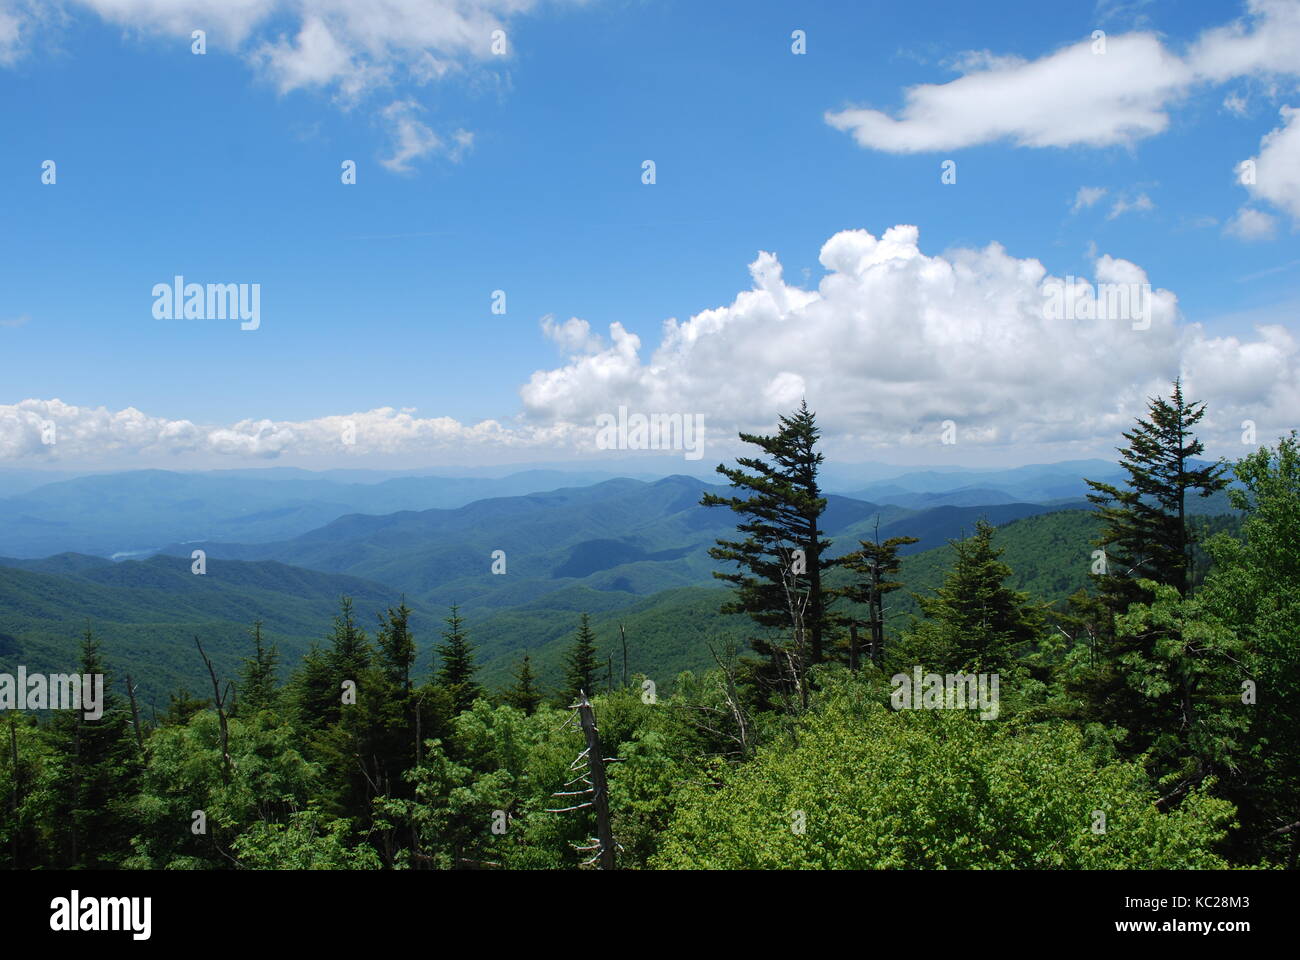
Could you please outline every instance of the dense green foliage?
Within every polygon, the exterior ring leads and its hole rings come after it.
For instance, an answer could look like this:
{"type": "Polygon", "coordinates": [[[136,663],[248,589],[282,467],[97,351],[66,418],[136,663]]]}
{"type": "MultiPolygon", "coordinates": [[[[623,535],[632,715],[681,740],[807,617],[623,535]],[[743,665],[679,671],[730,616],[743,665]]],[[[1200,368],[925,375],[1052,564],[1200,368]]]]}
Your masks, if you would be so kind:
{"type": "MultiPolygon", "coordinates": [[[[140,684],[115,673],[117,645],[85,630],[79,651],[82,671],[106,674],[110,694],[98,720],[70,710],[0,716],[0,863],[16,868],[315,869],[577,868],[587,859],[598,806],[583,790],[586,740],[569,707],[579,690],[590,696],[608,769],[608,811],[620,868],[1204,868],[1297,866],[1300,782],[1300,442],[1294,434],[1235,465],[1237,521],[1190,524],[1171,498],[1147,527],[1181,584],[1134,573],[1134,584],[1099,595],[1087,591],[1094,539],[1113,519],[1075,511],[1029,517],[999,529],[981,520],[947,546],[901,557],[877,534],[846,562],[827,564],[827,584],[846,616],[866,623],[883,591],[912,603],[884,606],[890,639],[879,664],[866,657],[849,670],[829,642],[823,663],[793,662],[806,697],[773,698],[739,645],[756,627],[748,617],[720,614],[727,592],[688,587],[658,604],[552,611],[539,620],[537,644],[497,651],[498,680],[477,666],[491,629],[453,609],[435,651],[412,606],[386,599],[372,631],[345,594],[326,634],[295,660],[257,618],[232,652],[208,662],[205,638],[171,648],[196,664],[161,712],[139,710],[140,684]],[[1000,678],[995,711],[953,697],[953,680],[1000,678]],[[612,668],[621,626],[628,628],[630,676],[612,668]],[[898,689],[925,675],[928,692],[900,701],[898,689]]],[[[771,622],[764,653],[787,648],[800,622],[771,622]]]]}

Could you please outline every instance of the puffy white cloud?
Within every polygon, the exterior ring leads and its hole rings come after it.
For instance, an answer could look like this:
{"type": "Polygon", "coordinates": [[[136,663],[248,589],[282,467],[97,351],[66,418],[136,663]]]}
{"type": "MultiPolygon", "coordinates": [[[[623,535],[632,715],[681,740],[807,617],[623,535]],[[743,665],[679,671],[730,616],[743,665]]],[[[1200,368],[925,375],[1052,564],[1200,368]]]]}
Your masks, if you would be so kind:
{"type": "Polygon", "coordinates": [[[1109,146],[1129,143],[1164,132],[1169,124],[1168,110],[1199,84],[1215,84],[1241,77],[1300,74],[1300,3],[1295,0],[1249,0],[1246,18],[1204,32],[1184,57],[1169,50],[1154,32],[1135,32],[1104,38],[1104,51],[1090,38],[1033,60],[995,56],[986,52],[958,60],[963,76],[946,83],[917,85],[904,91],[904,105],[896,116],[877,109],[854,107],[826,113],[825,120],[867,148],[896,153],[948,150],[1004,140],[1025,147],[1109,146]]]}
{"type": "Polygon", "coordinates": [[[1254,198],[1266,201],[1289,214],[1295,223],[1300,224],[1300,108],[1282,107],[1281,114],[1284,124],[1262,137],[1260,154],[1252,159],[1254,166],[1253,184],[1248,181],[1245,185],[1254,198]]]}
{"type": "MultiPolygon", "coordinates": [[[[560,368],[538,371],[520,391],[530,421],[581,423],[621,405],[647,412],[703,413],[715,437],[733,435],[736,429],[764,429],[806,395],[830,438],[852,445],[936,443],[941,420],[955,419],[963,440],[1001,444],[1094,443],[1108,449],[1123,428],[1182,371],[1193,394],[1210,402],[1214,421],[1230,432],[1242,415],[1281,428],[1296,409],[1278,404],[1297,388],[1297,344],[1282,328],[1269,329],[1257,342],[1207,338],[1199,326],[1182,323],[1173,292],[1150,291],[1148,329],[1134,329],[1135,316],[1118,314],[1099,286],[1050,276],[1039,260],[1014,258],[998,244],[933,256],[921,252],[917,227],[896,225],[879,238],[861,230],[838,232],[820,250],[827,272],[814,291],[786,284],[776,256],[762,252],[751,266],[753,289],[739,293],[731,305],[703,311],[684,323],[666,320],[660,345],[643,359],[640,340],[615,322],[602,349],[573,356],[560,368]],[[1222,398],[1212,392],[1225,381],[1211,374],[1214,364],[1253,371],[1222,398]],[[1076,306],[1064,317],[1049,310],[1052,292],[1066,290],[1076,306]]],[[[1094,262],[1094,282],[1140,292],[1149,281],[1143,269],[1129,262],[1103,255],[1094,262]]]]}
{"type": "Polygon", "coordinates": [[[1293,0],[1250,0],[1246,5],[1248,16],[1223,26],[1207,30],[1192,47],[1187,57],[1198,77],[1213,82],[1221,82],[1241,76],[1294,75],[1300,72],[1300,4],[1293,0]]]}

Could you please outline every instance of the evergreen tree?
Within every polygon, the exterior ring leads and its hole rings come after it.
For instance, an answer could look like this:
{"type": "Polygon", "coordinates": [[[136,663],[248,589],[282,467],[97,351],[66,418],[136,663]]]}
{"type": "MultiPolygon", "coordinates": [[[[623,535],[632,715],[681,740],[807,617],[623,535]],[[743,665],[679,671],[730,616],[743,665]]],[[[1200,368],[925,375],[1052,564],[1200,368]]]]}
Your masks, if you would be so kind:
{"type": "Polygon", "coordinates": [[[1223,464],[1194,467],[1191,462],[1203,452],[1203,444],[1190,432],[1205,414],[1205,405],[1186,402],[1179,379],[1174,381],[1171,399],[1153,398],[1149,401],[1149,419],[1139,418],[1135,427],[1123,434],[1129,445],[1119,448],[1120,465],[1128,476],[1126,490],[1100,481],[1086,481],[1093,491],[1087,498],[1097,506],[1105,527],[1096,544],[1106,552],[1106,571],[1097,576],[1098,586],[1114,612],[1122,613],[1130,603],[1153,599],[1138,583],[1142,578],[1174,587],[1185,597],[1191,585],[1192,541],[1187,521],[1186,502],[1190,492],[1206,497],[1226,487],[1223,464]]]}
{"type": "Polygon", "coordinates": [[[323,730],[338,721],[342,714],[344,685],[349,682],[359,689],[361,680],[371,666],[372,652],[367,636],[355,623],[352,599],[343,596],[340,600],[340,612],[334,619],[333,629],[328,640],[329,646],[323,649],[315,644],[304,656],[302,665],[293,678],[291,701],[294,705],[297,723],[304,732],[323,730]]]}
{"type": "Polygon", "coordinates": [[[884,599],[886,595],[901,588],[903,584],[890,578],[899,572],[902,563],[898,553],[901,547],[919,542],[917,537],[892,537],[881,543],[877,532],[875,540],[859,540],[860,549],[842,558],[841,563],[855,575],[855,579],[843,592],[847,599],[868,606],[869,650],[872,661],[878,666],[883,665],[885,648],[884,629],[886,619],[884,599]]]}
{"type": "Polygon", "coordinates": [[[472,646],[465,635],[463,618],[459,616],[457,607],[452,605],[450,616],[444,619],[449,628],[442,633],[444,640],[437,648],[440,664],[437,674],[437,682],[445,687],[452,693],[457,713],[469,709],[475,700],[483,695],[483,691],[474,678],[477,668],[474,662],[472,646]]]}
{"type": "Polygon", "coordinates": [[[757,677],[765,687],[778,686],[790,692],[797,688],[806,704],[807,690],[805,679],[807,666],[824,660],[827,640],[837,620],[830,611],[835,592],[823,587],[823,574],[836,563],[825,557],[831,542],[823,537],[819,521],[828,503],[821,493],[817,476],[824,456],[815,449],[820,435],[814,418],[805,401],[794,415],[780,417],[777,434],[768,436],[740,433],[740,439],[761,449],[761,456],[739,458],[734,469],[720,464],[717,469],[741,495],[726,497],[705,493],[700,504],[711,507],[726,506],[744,520],[736,525],[744,540],[719,539],[709,553],[713,559],[736,565],[739,570],[714,571],[713,576],[736,586],[735,598],[722,606],[723,613],[743,613],[763,627],[793,631],[793,643],[783,644],[764,636],[750,638],[754,650],[768,659],[757,677]]]}
{"type": "MultiPolygon", "coordinates": [[[[1224,777],[1230,771],[1227,794],[1238,806],[1247,851],[1293,870],[1300,866],[1300,723],[1300,640],[1295,625],[1300,622],[1300,436],[1293,430],[1274,449],[1265,447],[1243,458],[1233,469],[1241,488],[1228,491],[1233,507],[1246,514],[1240,539],[1221,534],[1206,543],[1215,565],[1202,590],[1195,595],[1209,618],[1227,628],[1240,649],[1219,661],[1228,676],[1217,688],[1230,691],[1215,704],[1202,695],[1195,717],[1199,726],[1206,726],[1205,717],[1227,709],[1250,723],[1229,763],[1217,763],[1213,771],[1224,777]]],[[[1216,650],[1194,650],[1202,661],[1216,650]]]]}
{"type": "Polygon", "coordinates": [[[167,726],[182,726],[187,725],[195,714],[211,707],[212,703],[211,699],[194,697],[187,688],[183,686],[178,690],[169,693],[169,701],[167,710],[164,715],[163,724],[167,726]]]}
{"type": "Polygon", "coordinates": [[[525,654],[515,675],[515,682],[507,691],[505,695],[505,702],[531,716],[535,712],[542,702],[542,696],[536,682],[531,666],[529,654],[525,654]]]}
{"type": "Polygon", "coordinates": [[[357,680],[372,663],[372,651],[365,631],[357,627],[354,616],[352,598],[344,596],[340,600],[340,614],[334,619],[334,629],[330,639],[331,646],[327,654],[327,661],[341,682],[347,680],[357,680]]]}
{"type": "Polygon", "coordinates": [[[899,666],[919,665],[939,673],[1010,673],[1018,657],[1032,645],[1041,632],[1042,618],[1029,604],[1027,596],[1004,585],[1012,571],[1000,558],[1002,551],[993,545],[994,528],[982,518],[969,538],[951,542],[956,555],[954,565],[933,597],[915,595],[924,616],[900,641],[902,656],[899,666]]]}
{"type": "Polygon", "coordinates": [[[577,703],[584,693],[589,696],[594,694],[593,688],[599,667],[596,651],[595,637],[590,627],[588,613],[583,613],[574,643],[566,659],[566,686],[564,691],[565,705],[577,703]]]}
{"type": "Polygon", "coordinates": [[[278,698],[276,687],[276,672],[279,656],[275,645],[265,646],[262,635],[262,621],[257,620],[252,631],[254,646],[253,657],[244,659],[239,682],[239,706],[241,714],[248,715],[273,708],[278,698]]]}
{"type": "MultiPolygon", "coordinates": [[[[1066,675],[1067,686],[1084,705],[1084,719],[1125,731],[1125,749],[1134,755],[1152,749],[1161,757],[1187,756],[1185,745],[1192,699],[1191,678],[1198,674],[1191,661],[1179,662],[1194,650],[1180,633],[1185,617],[1176,615],[1158,588],[1169,587],[1184,599],[1192,586],[1193,542],[1185,510],[1189,493],[1207,497],[1226,487],[1223,464],[1193,466],[1204,447],[1190,431],[1203,418],[1206,406],[1186,401],[1179,379],[1174,381],[1171,398],[1151,398],[1148,415],[1123,435],[1129,444],[1120,449],[1120,465],[1128,476],[1126,488],[1087,480],[1104,527],[1095,545],[1105,550],[1104,571],[1093,576],[1103,614],[1098,624],[1100,636],[1084,670],[1080,656],[1072,659],[1077,668],[1066,675]],[[1128,623],[1121,619],[1134,606],[1138,608],[1128,623]]],[[[1159,761],[1157,768],[1169,772],[1174,761],[1159,761]]]]}
{"type": "Polygon", "coordinates": [[[376,639],[379,650],[380,665],[390,683],[403,692],[409,692],[412,686],[411,673],[416,657],[416,648],[409,624],[411,612],[403,600],[397,609],[389,608],[386,614],[381,617],[376,639]]]}
{"type": "Polygon", "coordinates": [[[49,726],[52,743],[62,755],[62,767],[56,778],[53,816],[59,860],[63,868],[103,869],[118,865],[128,853],[131,830],[127,814],[140,770],[140,760],[127,712],[111,690],[111,680],[101,654],[99,643],[88,626],[82,640],[78,671],[82,676],[103,677],[102,714],[96,719],[86,719],[85,709],[56,711],[49,726]]]}

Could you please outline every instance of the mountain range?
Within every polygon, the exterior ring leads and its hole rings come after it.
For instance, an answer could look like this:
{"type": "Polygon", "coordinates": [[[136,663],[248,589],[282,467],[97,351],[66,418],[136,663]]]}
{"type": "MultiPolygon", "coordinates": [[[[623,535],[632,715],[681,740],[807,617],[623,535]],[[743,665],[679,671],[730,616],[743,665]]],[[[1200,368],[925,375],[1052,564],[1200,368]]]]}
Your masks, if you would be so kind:
{"type": "MultiPolygon", "coordinates": [[[[318,475],[292,470],[191,474],[145,471],[65,479],[0,500],[0,540],[12,556],[0,559],[0,668],[68,670],[78,637],[88,624],[101,636],[115,669],[133,674],[147,703],[160,704],[181,684],[199,693],[207,682],[192,643],[198,636],[224,674],[234,672],[248,649],[247,629],[259,619],[289,665],[327,635],[341,595],[352,596],[360,625],[372,630],[377,613],[405,599],[423,649],[422,670],[452,603],[466,616],[487,684],[504,684],[523,650],[531,651],[544,683],[558,683],[564,651],[582,611],[591,613],[602,647],[623,668],[619,623],[629,635],[629,668],[669,682],[678,671],[711,665],[710,643],[741,642],[752,632],[747,620],[717,612],[727,593],[712,575],[720,566],[707,555],[717,538],[734,534],[734,513],[698,505],[703,492],[727,489],[683,474],[653,479],[532,471],[500,477],[445,477],[318,475]],[[40,543],[76,544],[76,548],[38,556],[40,543]],[[121,559],[124,544],[148,544],[135,559],[121,559]],[[194,550],[205,553],[204,575],[191,572],[194,550]]],[[[861,487],[858,496],[830,494],[822,523],[837,555],[855,548],[859,539],[917,536],[922,541],[905,550],[903,578],[910,591],[937,585],[952,556],[946,541],[968,534],[981,516],[997,525],[1018,585],[1054,601],[1085,584],[1096,519],[1080,497],[1031,502],[1020,495],[1076,492],[1081,482],[1055,467],[990,472],[914,471],[861,487]]],[[[897,595],[900,617],[916,608],[904,590],[897,595]]]]}

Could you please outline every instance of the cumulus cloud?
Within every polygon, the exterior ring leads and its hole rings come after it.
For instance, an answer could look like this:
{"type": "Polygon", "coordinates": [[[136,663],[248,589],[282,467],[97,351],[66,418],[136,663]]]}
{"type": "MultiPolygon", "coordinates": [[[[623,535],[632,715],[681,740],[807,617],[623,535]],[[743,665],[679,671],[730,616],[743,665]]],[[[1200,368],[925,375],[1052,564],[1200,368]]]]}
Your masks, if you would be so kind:
{"type": "Polygon", "coordinates": [[[877,236],[861,229],[836,233],[820,249],[824,276],[813,286],[788,283],[777,255],[761,251],[750,265],[751,285],[728,304],[703,310],[684,322],[668,318],[653,350],[616,320],[602,337],[584,319],[543,317],[540,330],[564,353],[558,365],[536,371],[520,389],[522,408],[516,417],[473,424],[389,408],[303,421],[246,420],[232,425],[208,425],[36,399],[0,408],[0,459],[95,459],[118,453],[198,455],[254,461],[295,456],[406,455],[452,452],[484,460],[495,451],[595,454],[596,418],[625,407],[633,413],[703,415],[710,445],[733,442],[738,430],[765,431],[806,397],[818,415],[830,448],[851,459],[866,459],[878,450],[938,445],[943,420],[957,422],[959,443],[989,449],[1049,449],[1106,454],[1137,415],[1181,373],[1191,395],[1210,404],[1202,435],[1212,442],[1237,443],[1242,419],[1255,420],[1262,438],[1291,428],[1300,405],[1300,342],[1282,325],[1259,325],[1254,338],[1208,336],[1200,325],[1183,321],[1174,292],[1153,286],[1140,265],[1104,254],[1094,257],[1091,280],[1052,276],[1038,259],[1015,257],[999,244],[926,254],[916,226],[898,225],[877,236]],[[1145,310],[1115,310],[1115,290],[1128,291],[1132,305],[1149,289],[1145,310]],[[41,430],[48,421],[57,427],[57,445],[44,444],[41,430]]]}
{"type": "MultiPolygon", "coordinates": [[[[1238,177],[1247,181],[1244,185],[1253,197],[1267,202],[1288,213],[1295,223],[1300,224],[1300,108],[1282,107],[1281,114],[1284,124],[1262,137],[1259,156],[1251,158],[1254,166],[1254,177],[1238,177]]],[[[1239,176],[1245,172],[1239,167],[1239,176]]]]}
{"type": "Polygon", "coordinates": [[[1003,140],[1024,147],[1112,146],[1125,145],[1165,132],[1169,124],[1168,110],[1199,84],[1218,84],[1237,78],[1300,74],[1300,4],[1295,0],[1249,0],[1246,19],[1204,32],[1184,57],[1170,50],[1154,32],[1135,32],[1104,38],[1104,51],[1091,37],[1031,61],[983,53],[958,60],[964,75],[944,84],[922,84],[903,91],[904,106],[894,115],[864,106],[826,113],[828,124],[851,134],[861,146],[894,154],[956,149],[1003,140]]]}
{"type": "MultiPolygon", "coordinates": [[[[806,395],[829,434],[851,443],[893,445],[936,441],[941,420],[957,420],[966,439],[981,438],[991,443],[1091,442],[1112,440],[1181,371],[1226,425],[1245,410],[1259,423],[1285,425],[1296,407],[1287,405],[1298,395],[1297,342],[1282,328],[1268,329],[1257,342],[1206,338],[1199,325],[1182,324],[1173,292],[1157,289],[1150,296],[1149,329],[1133,329],[1131,318],[1054,319],[1045,302],[1066,280],[1050,276],[1039,260],[1015,258],[997,244],[935,256],[922,253],[916,226],[895,226],[878,237],[860,229],[836,234],[821,248],[820,261],[827,271],[815,290],[788,285],[776,256],[762,252],[750,267],[754,287],[740,293],[730,305],[703,311],[684,323],[667,320],[659,347],[643,358],[640,340],[615,322],[601,350],[572,356],[561,368],[537,371],[521,390],[526,416],[533,422],[581,422],[622,405],[634,410],[701,413],[724,434],[766,427],[806,395]],[[1197,389],[1227,382],[1210,370],[1217,363],[1229,370],[1270,370],[1270,376],[1243,377],[1223,399],[1197,389]]],[[[1128,261],[1101,255],[1094,263],[1095,283],[1147,285],[1147,273],[1128,261]]],[[[1076,280],[1074,317],[1096,316],[1100,290],[1076,280]]]]}

